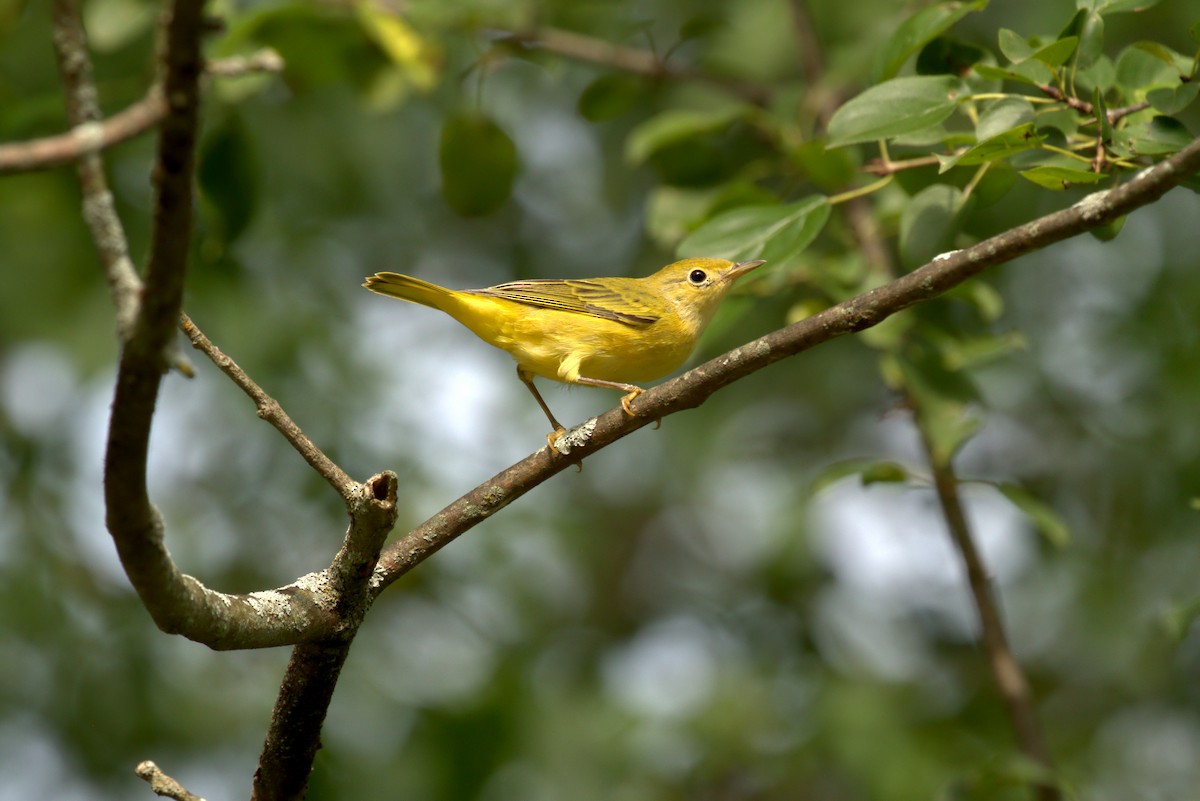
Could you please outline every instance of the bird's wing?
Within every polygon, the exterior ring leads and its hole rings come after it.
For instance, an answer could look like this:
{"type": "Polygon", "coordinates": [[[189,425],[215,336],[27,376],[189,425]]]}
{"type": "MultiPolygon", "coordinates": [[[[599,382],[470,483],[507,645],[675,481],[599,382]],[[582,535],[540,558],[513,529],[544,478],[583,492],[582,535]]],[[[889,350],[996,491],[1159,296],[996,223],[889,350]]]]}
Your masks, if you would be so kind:
{"type": "Polygon", "coordinates": [[[630,281],[621,279],[606,279],[607,284],[615,282],[616,286],[608,286],[593,280],[557,280],[552,279],[511,282],[479,290],[471,290],[472,294],[501,298],[535,307],[577,313],[615,321],[637,327],[649,326],[660,318],[644,300],[644,292],[630,281]]]}

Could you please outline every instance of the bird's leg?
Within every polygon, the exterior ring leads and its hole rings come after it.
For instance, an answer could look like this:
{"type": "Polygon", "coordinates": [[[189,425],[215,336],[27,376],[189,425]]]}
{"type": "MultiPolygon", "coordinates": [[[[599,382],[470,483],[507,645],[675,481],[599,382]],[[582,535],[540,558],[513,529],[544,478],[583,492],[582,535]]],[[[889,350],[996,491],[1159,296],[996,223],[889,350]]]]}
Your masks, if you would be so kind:
{"type": "Polygon", "coordinates": [[[553,453],[559,453],[553,442],[567,430],[555,418],[534,384],[532,374],[526,372],[519,367],[516,374],[529,390],[555,430],[547,434],[548,446],[553,453]]]}
{"type": "Polygon", "coordinates": [[[637,415],[630,406],[632,401],[646,390],[631,384],[591,378],[584,376],[578,376],[575,381],[582,384],[612,389],[628,393],[621,398],[621,405],[625,413],[632,417],[637,415]]]}

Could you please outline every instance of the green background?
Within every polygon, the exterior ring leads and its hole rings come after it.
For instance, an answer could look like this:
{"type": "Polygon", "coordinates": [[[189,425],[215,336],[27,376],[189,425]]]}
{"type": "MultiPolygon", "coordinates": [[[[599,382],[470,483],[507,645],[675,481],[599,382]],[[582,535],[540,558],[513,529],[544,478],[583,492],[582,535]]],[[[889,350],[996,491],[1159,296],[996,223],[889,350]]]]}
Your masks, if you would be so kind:
{"type": "MultiPolygon", "coordinates": [[[[1025,797],[1012,778],[1024,770],[975,636],[975,613],[931,492],[919,486],[814,481],[843,459],[923,463],[911,418],[878,374],[879,351],[844,338],[732,384],[701,407],[640,431],[550,481],[459,540],[386,592],[364,624],[334,697],[309,799],[897,799],[1025,797]]],[[[752,170],[762,144],[735,132],[672,164],[630,163],[625,147],[638,123],[674,105],[715,109],[721,90],[625,77],[595,89],[585,120],[578,99],[607,70],[549,54],[493,55],[495,32],[541,23],[664,53],[699,18],[707,35],[683,42],[671,59],[804,97],[788,3],[647,2],[411,3],[408,20],[438,55],[421,69],[394,65],[345,4],[213,3],[228,26],[211,44],[215,56],[274,45],[289,64],[283,76],[215,80],[205,94],[198,227],[184,306],[200,328],[249,372],[337,462],[359,479],[386,468],[400,474],[400,532],[543,444],[546,424],[505,357],[434,311],[374,297],[358,286],[367,273],[392,269],[461,288],[524,278],[646,274],[672,259],[679,232],[655,221],[680,186],[712,186],[715,171],[752,170]],[[443,196],[438,152],[445,120],[478,114],[491,118],[516,146],[511,177],[501,166],[474,217],[459,216],[443,196]]],[[[1200,637],[1191,621],[1200,591],[1200,334],[1200,198],[1182,189],[1131,217],[1114,242],[1078,237],[982,277],[1003,297],[1004,312],[982,328],[1024,343],[973,371],[982,428],[956,461],[961,476],[1022,484],[1070,528],[1070,544],[1052,545],[991,485],[966,485],[964,495],[1063,780],[1083,799],[1191,799],[1200,783],[1200,637]]],[[[102,522],[101,463],[117,348],[107,290],[83,223],[72,169],[0,177],[0,799],[148,797],[132,766],[147,758],[208,799],[246,796],[287,651],[219,653],[156,630],[123,576],[102,522]]],[[[196,353],[197,378],[168,377],[155,424],[149,481],[179,567],[220,591],[275,587],[327,564],[346,525],[340,502],[225,379],[196,353]]],[[[0,0],[0,141],[58,133],[66,127],[49,34],[49,4],[0,0]]],[[[110,114],[141,97],[151,78],[153,6],[133,0],[96,0],[86,6],[103,106],[110,114]]],[[[831,80],[853,92],[868,84],[870,58],[907,14],[883,1],[811,4],[831,80]]],[[[786,324],[818,281],[795,267],[730,300],[696,354],[703,359],[786,324]]],[[[108,173],[137,264],[148,251],[151,135],[107,152],[108,173]]],[[[992,46],[1001,27],[1054,36],[1075,10],[1063,2],[1001,2],[955,27],[959,38],[992,46]]],[[[1106,51],[1148,38],[1190,54],[1188,3],[1165,2],[1144,13],[1106,16],[1106,51]]],[[[1077,200],[1026,184],[971,219],[971,235],[1001,230],[1077,200]]],[[[556,416],[572,424],[615,405],[609,392],[542,385],[556,416]]],[[[848,238],[831,230],[812,258],[824,271],[856,256],[848,238]]],[[[897,186],[873,199],[885,233],[893,234],[908,196],[897,186]]]]}

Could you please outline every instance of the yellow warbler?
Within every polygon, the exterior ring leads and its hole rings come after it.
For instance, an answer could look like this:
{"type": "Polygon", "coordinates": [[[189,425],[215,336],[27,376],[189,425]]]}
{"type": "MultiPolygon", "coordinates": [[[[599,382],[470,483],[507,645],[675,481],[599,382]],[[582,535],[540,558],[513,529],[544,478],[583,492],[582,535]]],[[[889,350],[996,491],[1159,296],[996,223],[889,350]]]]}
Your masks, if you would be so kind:
{"type": "Polygon", "coordinates": [[[516,360],[518,377],[524,382],[555,429],[547,438],[553,450],[555,438],[565,430],[552,414],[531,380],[535,375],[563,382],[610,388],[626,393],[620,403],[627,414],[635,415],[630,403],[645,390],[629,382],[653,380],[672,371],[684,362],[736,279],[764,262],[759,260],[736,263],[721,259],[694,258],[677,261],[646,277],[516,281],[483,289],[453,290],[405,275],[385,271],[367,278],[363,285],[372,292],[432,307],[447,313],[486,342],[508,352],[516,360]]]}

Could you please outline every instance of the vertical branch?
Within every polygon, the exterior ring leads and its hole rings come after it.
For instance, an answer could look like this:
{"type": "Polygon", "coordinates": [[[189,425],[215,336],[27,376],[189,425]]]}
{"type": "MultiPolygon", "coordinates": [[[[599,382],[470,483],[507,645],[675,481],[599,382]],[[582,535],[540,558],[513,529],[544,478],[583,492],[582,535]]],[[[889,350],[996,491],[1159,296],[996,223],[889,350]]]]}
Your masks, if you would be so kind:
{"type": "MultiPolygon", "coordinates": [[[[1054,768],[1043,737],[1028,680],[1012,652],[989,576],[975,543],[961,503],[957,478],[948,460],[944,463],[935,456],[930,438],[918,419],[916,423],[931,466],[935,490],[948,530],[965,566],[969,586],[979,618],[982,640],[992,674],[1004,704],[1021,751],[1049,774],[1054,768]]],[[[1034,785],[1039,801],[1055,801],[1061,797],[1057,787],[1040,782],[1034,785]]]]}
{"type": "Polygon", "coordinates": [[[251,801],[289,801],[303,798],[316,754],[320,747],[320,734],[340,673],[360,624],[373,599],[369,583],[379,560],[380,550],[396,519],[395,505],[398,480],[394,473],[384,472],[356,487],[348,498],[352,520],[342,548],[334,559],[329,572],[343,629],[339,636],[319,642],[299,644],[294,648],[282,681],[253,782],[251,801]]]}
{"type": "Polygon", "coordinates": [[[123,343],[131,336],[139,305],[141,282],[129,257],[126,235],[116,212],[113,197],[108,187],[100,151],[106,142],[85,34],[77,0],[55,0],[53,8],[53,38],[56,55],[66,94],[67,117],[75,139],[86,143],[78,156],[77,168],[82,191],[83,216],[102,262],[115,310],[118,336],[123,343]]]}
{"type": "MultiPolygon", "coordinates": [[[[1013,655],[985,566],[973,540],[961,503],[957,479],[949,462],[943,463],[934,455],[932,444],[918,414],[915,421],[932,468],[935,488],[947,527],[966,568],[969,585],[979,617],[983,642],[991,670],[1022,752],[1048,773],[1054,769],[1038,722],[1031,690],[1023,671],[1013,655]]],[[[814,109],[820,127],[824,128],[840,103],[839,93],[821,90],[818,86],[824,76],[824,62],[806,0],[791,0],[792,18],[804,73],[816,99],[814,109]]],[[[865,197],[856,197],[844,204],[846,220],[871,271],[880,275],[895,276],[895,264],[876,223],[869,200],[865,197]]],[[[1034,788],[1040,801],[1056,801],[1060,796],[1058,790],[1049,784],[1037,783],[1034,788]]],[[[915,411],[917,400],[910,395],[908,401],[915,411]]]]}
{"type": "MultiPolygon", "coordinates": [[[[156,622],[176,615],[179,608],[197,600],[196,588],[184,581],[165,548],[162,518],[147,498],[146,473],[150,431],[169,346],[179,314],[192,222],[191,196],[201,59],[200,52],[203,0],[178,0],[171,8],[167,25],[167,43],[162,65],[167,112],[162,124],[154,173],[156,194],[152,253],[140,304],[119,362],[104,467],[106,522],[127,575],[156,622]]],[[[60,0],[60,7],[69,12],[78,12],[71,0],[60,0]]]]}
{"type": "Polygon", "coordinates": [[[289,801],[303,798],[316,754],[320,747],[320,734],[340,671],[349,652],[351,640],[297,645],[292,651],[278,695],[253,781],[251,801],[289,801]]]}

